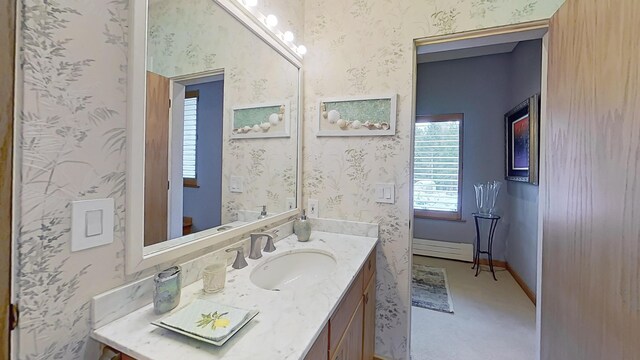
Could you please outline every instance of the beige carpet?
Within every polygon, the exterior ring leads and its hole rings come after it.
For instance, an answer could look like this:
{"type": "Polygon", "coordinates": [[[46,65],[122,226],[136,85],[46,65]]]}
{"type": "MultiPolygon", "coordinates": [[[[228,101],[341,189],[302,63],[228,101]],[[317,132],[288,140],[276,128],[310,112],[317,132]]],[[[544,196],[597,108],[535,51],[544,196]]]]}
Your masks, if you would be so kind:
{"type": "Polygon", "coordinates": [[[470,263],[459,262],[418,256],[413,256],[414,263],[446,269],[451,293],[455,306],[455,314],[443,313],[412,306],[411,347],[412,360],[471,360],[480,359],[503,360],[533,360],[535,356],[535,307],[507,271],[496,271],[497,282],[492,279],[490,271],[483,271],[476,279],[470,263]]]}

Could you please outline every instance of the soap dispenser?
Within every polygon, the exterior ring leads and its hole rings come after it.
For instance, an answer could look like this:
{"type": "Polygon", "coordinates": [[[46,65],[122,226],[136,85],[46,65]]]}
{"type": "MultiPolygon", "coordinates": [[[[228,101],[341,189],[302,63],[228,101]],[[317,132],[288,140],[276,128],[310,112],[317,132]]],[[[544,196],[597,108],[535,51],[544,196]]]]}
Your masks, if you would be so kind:
{"type": "Polygon", "coordinates": [[[294,232],[297,236],[299,242],[305,242],[309,240],[311,233],[311,225],[307,218],[306,214],[306,210],[303,209],[300,218],[295,220],[293,228],[294,228],[294,232]]]}
{"type": "Polygon", "coordinates": [[[260,214],[257,219],[259,219],[257,220],[263,219],[267,217],[267,214],[266,205],[263,205],[262,208],[262,210],[260,214]]]}

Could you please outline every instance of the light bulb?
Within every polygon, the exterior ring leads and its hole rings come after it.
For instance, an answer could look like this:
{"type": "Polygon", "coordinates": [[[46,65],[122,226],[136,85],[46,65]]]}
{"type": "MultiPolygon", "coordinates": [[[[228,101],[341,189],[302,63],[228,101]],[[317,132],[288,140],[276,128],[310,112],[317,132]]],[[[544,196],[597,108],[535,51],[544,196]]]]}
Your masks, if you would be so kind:
{"type": "Polygon", "coordinates": [[[303,45],[299,45],[297,49],[297,52],[301,55],[303,55],[307,53],[307,48],[303,45]]]}
{"type": "Polygon", "coordinates": [[[272,14],[271,14],[266,17],[266,24],[271,27],[275,27],[278,23],[278,20],[276,16],[272,14]]]}
{"type": "Polygon", "coordinates": [[[292,42],[294,39],[294,34],[290,31],[285,31],[283,35],[284,40],[288,42],[292,42]]]}
{"type": "Polygon", "coordinates": [[[245,5],[249,7],[253,7],[257,6],[258,0],[244,0],[245,5]]]}

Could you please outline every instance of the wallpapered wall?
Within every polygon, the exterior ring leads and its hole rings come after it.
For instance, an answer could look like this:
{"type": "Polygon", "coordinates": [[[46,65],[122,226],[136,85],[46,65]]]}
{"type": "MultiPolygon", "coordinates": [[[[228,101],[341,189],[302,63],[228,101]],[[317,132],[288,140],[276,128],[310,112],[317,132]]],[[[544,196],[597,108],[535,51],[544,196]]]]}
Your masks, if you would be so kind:
{"type": "Polygon", "coordinates": [[[304,60],[305,77],[304,162],[304,198],[318,198],[320,217],[327,217],[380,223],[381,248],[378,253],[376,353],[395,359],[407,358],[409,290],[410,193],[410,157],[412,73],[412,40],[416,38],[546,18],[550,17],[561,4],[562,0],[396,0],[377,1],[357,0],[305,0],[305,41],[309,51],[304,60]],[[394,92],[399,93],[397,135],[392,137],[315,138],[319,102],[321,98],[381,93],[394,92]],[[392,205],[378,204],[374,201],[374,184],[378,182],[394,182],[396,186],[396,203],[392,205]]]}
{"type": "MultiPolygon", "coordinates": [[[[18,332],[18,359],[97,359],[97,345],[89,337],[89,310],[91,297],[138,277],[124,277],[125,155],[126,113],[128,0],[77,1],[65,0],[20,0],[22,11],[19,34],[21,45],[21,71],[17,80],[22,103],[18,104],[17,167],[19,188],[15,204],[18,225],[16,291],[21,310],[21,323],[18,332]],[[114,244],[70,254],[70,200],[113,197],[116,204],[114,244]]],[[[288,19],[302,29],[303,16],[301,12],[297,17],[288,19]]],[[[286,8],[300,0],[282,0],[280,6],[286,8]]]]}
{"type": "MultiPolygon", "coordinates": [[[[18,196],[15,202],[18,226],[17,243],[17,296],[22,309],[21,324],[18,333],[18,359],[76,359],[95,358],[97,346],[88,338],[90,297],[128,281],[124,277],[125,151],[128,0],[81,1],[61,0],[21,0],[22,14],[20,30],[22,72],[19,76],[20,94],[17,146],[18,196]],[[70,254],[70,200],[109,197],[116,200],[115,240],[113,244],[70,254]]],[[[305,0],[305,19],[289,17],[301,30],[306,19],[305,38],[310,52],[305,59],[306,77],[306,112],[305,187],[308,194],[321,200],[320,214],[326,217],[381,222],[383,247],[379,253],[377,352],[398,359],[406,357],[408,328],[408,293],[409,197],[408,193],[412,38],[548,17],[562,0],[426,0],[369,2],[365,0],[305,0]],[[398,136],[385,138],[363,138],[317,139],[313,136],[318,97],[365,93],[392,89],[400,94],[398,136]],[[398,202],[394,205],[377,205],[371,201],[372,184],[379,180],[396,181],[398,202]]],[[[282,0],[282,8],[289,8],[288,3],[300,4],[301,0],[282,0]]]]}
{"type": "Polygon", "coordinates": [[[167,77],[172,77],[221,69],[225,70],[224,93],[223,136],[222,224],[237,220],[237,210],[259,210],[260,206],[267,205],[268,212],[281,212],[286,210],[286,198],[295,197],[296,187],[297,111],[298,69],[285,59],[212,0],[197,0],[185,2],[170,0],[151,0],[149,8],[148,62],[149,70],[167,77]],[[254,139],[230,139],[232,108],[281,101],[287,103],[291,122],[291,138],[254,139]],[[242,193],[230,193],[229,188],[229,176],[243,176],[244,188],[242,193]]]}

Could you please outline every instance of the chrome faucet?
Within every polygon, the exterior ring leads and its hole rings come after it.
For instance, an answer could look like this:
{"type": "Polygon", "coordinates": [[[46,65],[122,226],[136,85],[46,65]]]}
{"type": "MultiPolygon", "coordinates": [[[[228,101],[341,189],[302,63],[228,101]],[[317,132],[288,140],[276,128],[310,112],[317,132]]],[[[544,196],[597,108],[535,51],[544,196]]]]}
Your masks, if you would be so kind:
{"type": "Polygon", "coordinates": [[[237,269],[241,269],[247,266],[248,264],[245,259],[244,254],[244,250],[242,246],[238,246],[240,247],[236,247],[227,249],[226,250],[227,253],[231,252],[236,251],[237,253],[236,257],[232,265],[232,268],[237,269]]]}
{"type": "Polygon", "coordinates": [[[276,249],[274,245],[273,240],[276,235],[272,233],[265,232],[261,233],[254,233],[250,234],[250,238],[251,242],[249,259],[258,259],[262,257],[262,254],[260,240],[263,236],[267,238],[267,242],[264,248],[264,252],[272,252],[276,249]]]}

